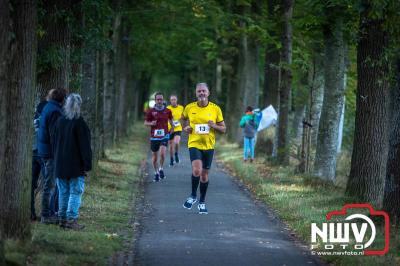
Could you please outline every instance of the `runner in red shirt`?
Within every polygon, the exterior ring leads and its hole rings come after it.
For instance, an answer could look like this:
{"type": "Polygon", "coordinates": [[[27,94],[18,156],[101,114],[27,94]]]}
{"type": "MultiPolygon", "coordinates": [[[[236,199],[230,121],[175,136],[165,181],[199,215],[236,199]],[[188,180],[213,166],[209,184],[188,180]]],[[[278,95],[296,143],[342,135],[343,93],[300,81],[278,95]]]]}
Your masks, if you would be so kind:
{"type": "Polygon", "coordinates": [[[152,161],[155,172],[154,178],[153,182],[157,182],[161,179],[163,179],[166,177],[163,170],[163,164],[165,159],[166,151],[169,139],[169,134],[173,132],[174,128],[173,121],[172,122],[173,117],[171,111],[163,105],[163,94],[158,91],[155,95],[155,106],[147,111],[144,124],[147,126],[150,126],[150,140],[152,155],[152,161]],[[158,167],[158,153],[160,150],[160,164],[158,167]],[[168,122],[171,126],[171,132],[168,131],[168,122]]]}

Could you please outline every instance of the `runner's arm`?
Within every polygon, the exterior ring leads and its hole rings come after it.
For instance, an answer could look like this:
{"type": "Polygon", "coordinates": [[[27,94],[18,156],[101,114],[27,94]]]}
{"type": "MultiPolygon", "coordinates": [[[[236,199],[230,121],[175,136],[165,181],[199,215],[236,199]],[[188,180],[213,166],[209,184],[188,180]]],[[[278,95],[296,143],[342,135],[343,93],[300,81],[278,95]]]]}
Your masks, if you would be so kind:
{"type": "Polygon", "coordinates": [[[169,122],[171,126],[171,133],[174,132],[175,128],[175,126],[172,119],[169,119],[169,122]]]}
{"type": "Polygon", "coordinates": [[[152,126],[156,125],[156,121],[149,121],[145,120],[144,123],[144,125],[148,126],[152,126]]]}
{"type": "Polygon", "coordinates": [[[180,120],[182,127],[182,128],[185,132],[190,133],[192,132],[192,128],[190,127],[188,119],[187,119],[182,115],[180,120]]]}
{"type": "Polygon", "coordinates": [[[212,128],[213,128],[219,132],[221,133],[225,133],[226,131],[226,127],[224,121],[218,122],[219,123],[214,123],[214,122],[210,120],[209,122],[208,120],[208,125],[212,128]]]}

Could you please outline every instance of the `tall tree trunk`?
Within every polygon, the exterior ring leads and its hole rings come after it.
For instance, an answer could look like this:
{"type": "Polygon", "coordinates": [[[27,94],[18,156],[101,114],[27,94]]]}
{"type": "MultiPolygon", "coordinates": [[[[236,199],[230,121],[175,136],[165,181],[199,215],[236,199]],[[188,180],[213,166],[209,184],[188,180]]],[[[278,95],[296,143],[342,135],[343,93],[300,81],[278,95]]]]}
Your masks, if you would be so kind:
{"type": "Polygon", "coordinates": [[[392,223],[398,225],[400,222],[400,61],[398,59],[396,68],[397,82],[394,89],[391,90],[391,115],[390,126],[391,124],[389,143],[389,148],[387,170],[385,186],[384,202],[383,207],[390,215],[392,223]]]}
{"type": "MultiPolygon", "coordinates": [[[[259,89],[259,69],[258,65],[259,49],[259,45],[256,39],[252,36],[246,33],[242,33],[240,38],[239,45],[238,68],[238,77],[239,79],[237,85],[239,86],[237,90],[238,94],[233,96],[237,98],[238,105],[235,106],[236,110],[232,126],[237,126],[234,130],[238,132],[236,139],[237,143],[242,143],[242,136],[239,132],[238,125],[240,117],[240,114],[244,112],[246,106],[258,107],[259,89]]],[[[251,16],[255,15],[258,6],[256,1],[252,1],[251,8],[242,6],[238,6],[238,14],[247,14],[251,16]]],[[[238,22],[240,26],[244,31],[248,26],[244,20],[238,22]]]]}
{"type": "MultiPolygon", "coordinates": [[[[259,81],[260,77],[259,68],[258,61],[259,63],[259,46],[258,42],[255,37],[247,33],[243,33],[241,37],[240,46],[239,64],[239,68],[240,82],[239,81],[240,88],[243,98],[241,101],[242,112],[244,112],[246,106],[258,107],[259,101],[259,81]]],[[[251,7],[240,7],[240,12],[247,14],[252,17],[257,15],[261,7],[258,1],[253,0],[251,3],[251,7]]],[[[242,28],[245,29],[249,27],[244,21],[240,22],[242,28]]]]}
{"type": "Polygon", "coordinates": [[[39,40],[38,44],[39,58],[56,58],[56,60],[45,62],[45,67],[39,69],[37,86],[41,97],[45,96],[50,89],[59,88],[67,89],[69,85],[70,53],[70,48],[71,34],[66,14],[68,14],[71,10],[71,0],[54,0],[46,2],[43,7],[45,14],[43,18],[42,17],[45,33],[39,40]],[[64,13],[64,15],[60,15],[60,13],[64,13]]]}
{"type": "Polygon", "coordinates": [[[97,158],[99,159],[105,157],[104,144],[104,139],[103,116],[103,100],[104,84],[104,80],[103,76],[104,72],[104,64],[103,60],[104,56],[104,52],[99,52],[98,50],[96,61],[97,65],[96,70],[97,73],[96,84],[96,131],[95,129],[97,141],[96,143],[97,145],[96,149],[97,151],[97,158]]]}
{"type": "Polygon", "coordinates": [[[298,146],[301,144],[301,140],[303,132],[303,123],[302,123],[305,118],[306,112],[306,105],[299,105],[299,106],[295,108],[294,116],[292,122],[292,135],[291,133],[295,145],[298,146]]]}
{"type": "MultiPolygon", "coordinates": [[[[7,130],[7,126],[5,122],[8,115],[7,112],[6,100],[4,97],[6,94],[6,90],[8,90],[7,77],[8,73],[7,70],[9,58],[8,59],[9,53],[9,32],[11,31],[10,24],[11,17],[10,19],[9,1],[4,0],[0,0],[0,43],[2,44],[0,47],[0,143],[5,143],[5,133],[7,130]]],[[[3,235],[3,223],[0,217],[0,265],[5,265],[4,243],[5,235],[3,235]]],[[[5,194],[2,190],[2,194],[0,196],[0,203],[2,207],[4,201],[9,200],[4,196],[8,194],[5,194]]],[[[4,160],[0,160],[0,172],[2,172],[5,167],[5,163],[4,160]]],[[[3,177],[0,177],[0,190],[4,188],[3,182],[6,181],[3,177]]],[[[2,157],[5,151],[2,144],[0,147],[0,153],[2,157]]]]}
{"type": "Polygon", "coordinates": [[[324,84],[323,67],[321,55],[317,54],[313,56],[312,66],[310,70],[309,77],[311,88],[310,97],[309,120],[312,126],[311,131],[311,149],[314,150],[316,149],[317,143],[319,124],[322,110],[324,93],[324,84]]]}
{"type": "Polygon", "coordinates": [[[387,165],[389,132],[388,131],[390,97],[389,82],[387,77],[389,76],[389,69],[385,50],[388,46],[388,35],[384,28],[385,19],[375,18],[370,14],[371,10],[371,6],[369,1],[363,1],[363,11],[361,12],[359,37],[357,51],[357,92],[354,145],[351,163],[351,168],[346,191],[347,194],[357,197],[364,202],[369,202],[376,208],[382,208],[387,165]]]}
{"type": "MultiPolygon", "coordinates": [[[[37,22],[35,1],[13,0],[15,1],[0,1],[0,40],[2,44],[0,48],[0,138],[2,145],[0,145],[0,196],[0,230],[2,239],[9,237],[22,238],[30,234],[30,224],[29,220],[31,165],[32,115],[33,98],[35,85],[36,47],[36,28],[37,22]]],[[[0,261],[5,257],[1,254],[0,261]]],[[[3,241],[0,241],[0,246],[3,246],[3,241]]]]}
{"type": "Polygon", "coordinates": [[[259,45],[256,40],[250,38],[250,36],[246,36],[245,41],[246,41],[245,54],[245,66],[244,71],[245,79],[244,86],[243,91],[244,89],[243,112],[247,106],[258,107],[259,103],[259,68],[258,64],[259,56],[259,45]]]}
{"type": "Polygon", "coordinates": [[[289,112],[290,106],[289,98],[291,93],[292,77],[291,65],[292,61],[292,27],[291,22],[293,10],[294,0],[282,0],[283,18],[282,45],[282,62],[284,65],[281,70],[281,80],[279,96],[279,104],[278,129],[278,135],[277,148],[278,162],[283,165],[289,165],[289,147],[290,145],[288,135],[289,112]]]}
{"type": "Polygon", "coordinates": [[[343,104],[342,109],[340,116],[339,124],[337,146],[337,154],[339,154],[341,152],[343,136],[344,121],[345,117],[345,107],[346,99],[344,96],[343,100],[343,104]]]}
{"type": "Polygon", "coordinates": [[[140,102],[140,95],[139,80],[134,80],[133,84],[134,92],[134,104],[133,117],[133,121],[135,122],[137,121],[139,117],[139,112],[141,108],[142,110],[143,102],[140,102]]]}
{"type": "Polygon", "coordinates": [[[229,92],[227,96],[227,105],[226,110],[228,115],[225,116],[227,128],[227,133],[229,141],[236,141],[240,132],[238,128],[238,118],[240,118],[241,111],[238,107],[239,105],[239,101],[240,97],[238,93],[239,86],[238,85],[238,74],[237,76],[238,68],[238,56],[236,55],[232,57],[232,66],[233,66],[227,74],[227,86],[229,92]]]}
{"type": "Polygon", "coordinates": [[[104,81],[103,104],[103,128],[104,136],[103,134],[104,142],[104,147],[108,148],[112,145],[114,136],[113,137],[114,129],[114,112],[113,112],[115,100],[114,99],[115,95],[114,72],[113,51],[107,51],[104,55],[103,73],[104,81]]]}
{"type": "Polygon", "coordinates": [[[118,57],[118,63],[119,67],[118,68],[117,79],[119,79],[119,88],[117,108],[117,114],[116,118],[117,122],[116,133],[116,137],[119,138],[125,136],[127,131],[127,116],[128,110],[127,106],[128,84],[128,48],[129,50],[127,36],[129,32],[127,25],[123,25],[122,34],[122,40],[119,41],[118,57]]]}
{"type": "Polygon", "coordinates": [[[336,17],[329,26],[325,28],[324,32],[325,52],[325,68],[324,77],[325,83],[323,104],[321,114],[319,125],[317,147],[314,168],[314,174],[322,179],[334,181],[336,170],[337,150],[340,118],[343,107],[344,85],[344,57],[343,21],[341,17],[336,17]]]}
{"type": "Polygon", "coordinates": [[[4,241],[2,236],[2,232],[0,230],[0,265],[6,265],[5,254],[4,245],[4,241]]]}
{"type": "MultiPolygon", "coordinates": [[[[263,99],[264,107],[272,105],[277,111],[279,107],[279,103],[280,71],[279,62],[280,64],[280,51],[273,42],[266,46],[265,55],[264,78],[264,84],[263,99]]],[[[280,5],[278,0],[268,0],[268,12],[269,18],[272,22],[277,18],[275,8],[280,5]]],[[[278,37],[277,30],[272,30],[270,33],[272,37],[278,37]]]]}
{"type": "Polygon", "coordinates": [[[265,56],[264,79],[264,94],[263,92],[264,100],[264,107],[271,105],[277,110],[279,109],[279,98],[280,76],[280,70],[279,66],[280,60],[280,54],[278,49],[273,45],[269,45],[266,49],[265,56]]]}
{"type": "MultiPolygon", "coordinates": [[[[71,34],[70,65],[70,78],[68,87],[71,92],[77,93],[81,93],[83,76],[82,77],[83,72],[82,65],[83,61],[84,37],[83,38],[82,33],[75,30],[75,32],[71,34]]],[[[81,29],[85,27],[84,22],[84,17],[82,7],[82,2],[79,0],[73,0],[76,1],[80,1],[72,7],[72,14],[76,23],[75,27],[81,29]]]]}
{"type": "Polygon", "coordinates": [[[97,145],[96,118],[96,102],[97,88],[96,84],[97,80],[96,69],[97,64],[96,61],[96,51],[92,48],[86,45],[85,46],[82,55],[82,85],[81,94],[83,102],[82,106],[83,116],[86,121],[91,132],[91,141],[92,151],[94,156],[93,161],[97,161],[97,145]]]}
{"type": "Polygon", "coordinates": [[[119,13],[114,20],[113,29],[112,35],[110,36],[113,40],[113,48],[105,53],[103,74],[104,80],[103,107],[103,111],[104,143],[105,148],[109,148],[113,144],[115,135],[115,114],[116,94],[115,63],[115,57],[117,46],[118,34],[117,32],[119,28],[121,20],[121,16],[119,13]]]}

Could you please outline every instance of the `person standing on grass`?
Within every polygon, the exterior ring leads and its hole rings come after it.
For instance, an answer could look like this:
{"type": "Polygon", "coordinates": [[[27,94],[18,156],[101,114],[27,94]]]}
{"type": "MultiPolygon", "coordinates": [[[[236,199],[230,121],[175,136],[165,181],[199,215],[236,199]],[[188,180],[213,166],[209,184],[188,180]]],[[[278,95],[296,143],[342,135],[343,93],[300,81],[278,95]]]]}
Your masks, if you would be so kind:
{"type": "Polygon", "coordinates": [[[42,161],[43,185],[42,196],[41,223],[46,224],[58,224],[58,218],[56,213],[59,205],[56,202],[57,196],[56,198],[57,193],[56,178],[54,174],[54,135],[55,123],[62,114],[62,108],[67,92],[65,89],[58,88],[50,90],[47,98],[48,100],[42,111],[40,118],[37,143],[38,152],[38,156],[40,156],[42,161]]]}
{"type": "Polygon", "coordinates": [[[38,187],[38,184],[41,171],[44,167],[41,158],[38,154],[37,137],[39,129],[40,119],[41,114],[44,107],[47,103],[46,99],[42,99],[38,105],[36,106],[33,123],[34,127],[34,133],[32,147],[32,168],[31,191],[31,215],[30,217],[31,221],[36,221],[37,217],[36,215],[35,202],[35,192],[38,187]]]}
{"type": "Polygon", "coordinates": [[[197,101],[189,104],[185,108],[182,115],[182,122],[183,130],[189,134],[188,145],[191,163],[192,163],[191,188],[192,192],[183,205],[184,208],[191,209],[193,204],[197,202],[197,191],[200,181],[200,196],[198,208],[200,214],[207,214],[208,212],[205,203],[205,199],[209,181],[208,177],[211,166],[214,153],[215,139],[216,132],[225,133],[226,129],[221,109],[218,105],[209,101],[208,98],[210,94],[207,83],[198,83],[196,86],[196,93],[197,101]]]}
{"type": "Polygon", "coordinates": [[[246,109],[245,115],[241,117],[240,123],[240,127],[243,128],[244,144],[244,162],[247,162],[248,158],[248,152],[250,152],[250,162],[253,162],[254,158],[254,154],[255,138],[257,130],[257,126],[256,117],[251,106],[248,106],[246,109]]]}
{"type": "MultiPolygon", "coordinates": [[[[182,128],[180,121],[184,107],[183,106],[178,104],[178,100],[176,95],[171,95],[170,98],[170,103],[171,103],[167,108],[171,110],[173,118],[173,123],[175,127],[174,132],[170,134],[169,142],[170,146],[170,166],[174,166],[174,159],[176,164],[180,162],[179,157],[179,148],[181,136],[182,128]]],[[[172,126],[168,125],[168,129],[170,130],[172,126]]]]}
{"type": "Polygon", "coordinates": [[[155,106],[147,111],[145,118],[144,124],[150,127],[150,146],[152,153],[152,161],[155,173],[153,182],[157,182],[166,177],[164,172],[163,167],[164,162],[169,139],[168,123],[172,125],[171,132],[172,134],[174,131],[173,118],[172,113],[163,103],[163,94],[158,91],[155,95],[155,106]],[[160,162],[158,165],[158,153],[160,153],[160,162]]]}
{"type": "Polygon", "coordinates": [[[80,230],[84,228],[84,225],[78,224],[79,211],[82,195],[84,191],[85,181],[85,177],[92,168],[92,156],[90,130],[81,115],[81,108],[82,100],[79,94],[70,94],[67,99],[64,108],[64,115],[57,120],[55,134],[55,154],[54,158],[55,164],[55,173],[59,190],[59,210],[58,214],[60,219],[60,227],[67,229],[80,230]]]}

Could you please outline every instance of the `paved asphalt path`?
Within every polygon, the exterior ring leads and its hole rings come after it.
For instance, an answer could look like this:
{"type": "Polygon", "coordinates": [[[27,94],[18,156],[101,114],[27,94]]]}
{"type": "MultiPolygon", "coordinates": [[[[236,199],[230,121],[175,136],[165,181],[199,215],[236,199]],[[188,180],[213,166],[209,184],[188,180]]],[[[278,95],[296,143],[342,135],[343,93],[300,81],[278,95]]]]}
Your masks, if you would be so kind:
{"type": "Polygon", "coordinates": [[[278,220],[268,210],[252,199],[248,192],[231,177],[216,165],[215,157],[210,175],[210,181],[206,199],[206,204],[209,215],[199,215],[196,203],[191,210],[184,209],[182,205],[191,192],[191,166],[187,148],[181,148],[181,163],[172,167],[168,167],[169,154],[164,166],[166,179],[157,183],[152,183],[153,173],[150,158],[147,163],[147,172],[145,184],[145,192],[135,253],[134,265],[187,265],[191,266],[206,265],[321,265],[318,259],[294,241],[278,220]]]}

